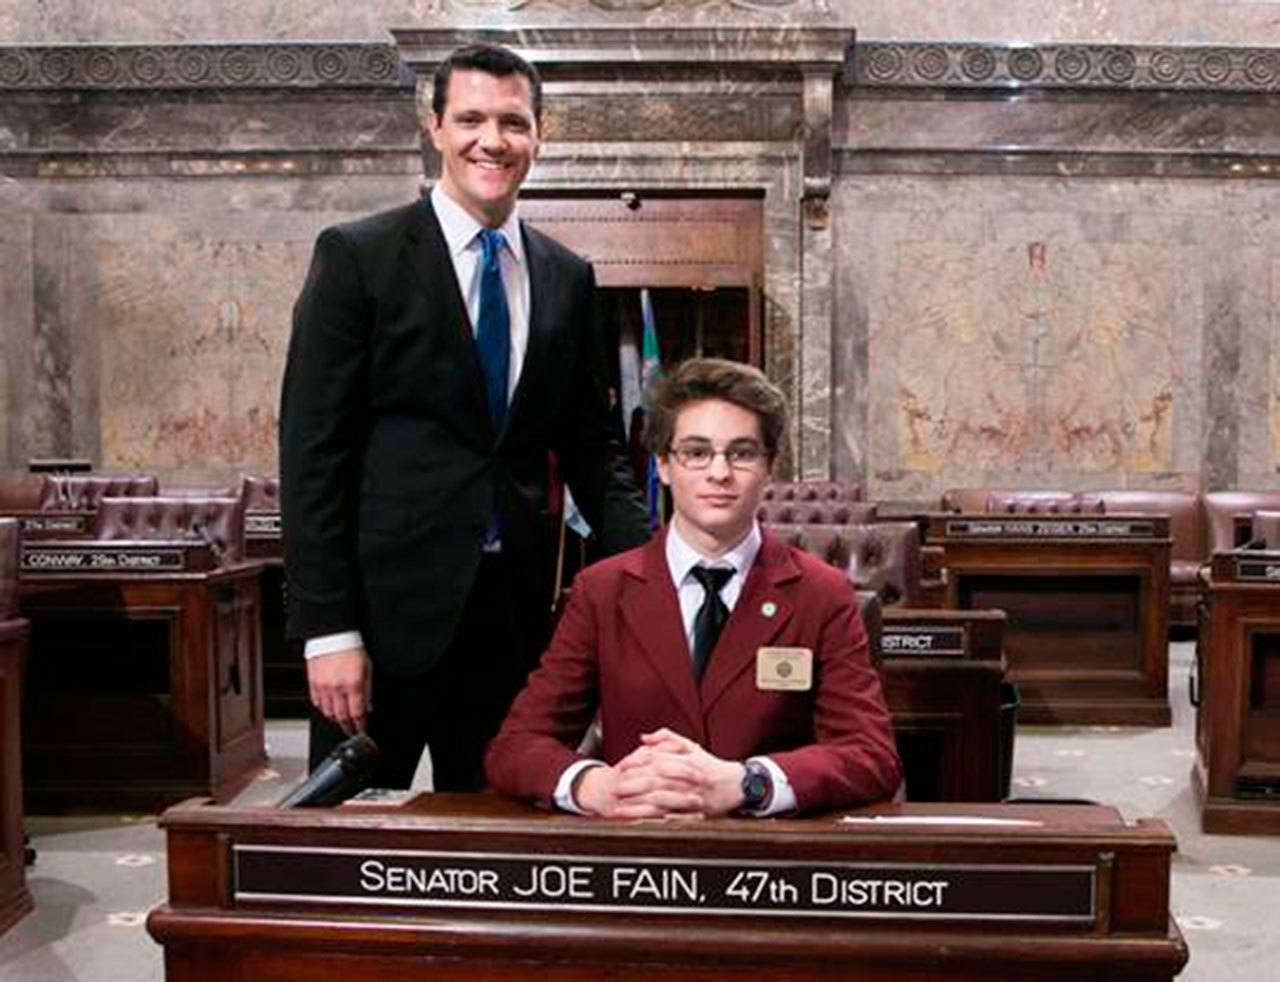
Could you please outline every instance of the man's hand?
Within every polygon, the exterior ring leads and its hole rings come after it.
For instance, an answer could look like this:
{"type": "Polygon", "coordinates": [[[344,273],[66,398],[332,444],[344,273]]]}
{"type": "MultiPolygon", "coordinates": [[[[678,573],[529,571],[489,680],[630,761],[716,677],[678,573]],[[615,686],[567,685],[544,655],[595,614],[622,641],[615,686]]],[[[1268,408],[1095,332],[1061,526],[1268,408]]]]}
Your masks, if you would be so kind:
{"type": "Polygon", "coordinates": [[[321,714],[341,727],[348,736],[364,730],[367,715],[371,709],[371,675],[370,660],[362,646],[317,656],[307,660],[307,672],[311,700],[321,714]]]}
{"type": "Polygon", "coordinates": [[[682,762],[665,768],[633,768],[625,772],[618,766],[603,765],[592,767],[583,772],[574,793],[575,802],[587,813],[609,818],[627,819],[675,816],[699,817],[702,798],[696,789],[697,773],[682,762]]]}
{"type": "Polygon", "coordinates": [[[741,806],[743,799],[742,785],[745,769],[741,762],[724,760],[711,754],[694,741],[666,728],[641,735],[641,746],[617,764],[619,771],[628,776],[678,774],[699,799],[698,812],[709,817],[727,814],[741,806]]]}

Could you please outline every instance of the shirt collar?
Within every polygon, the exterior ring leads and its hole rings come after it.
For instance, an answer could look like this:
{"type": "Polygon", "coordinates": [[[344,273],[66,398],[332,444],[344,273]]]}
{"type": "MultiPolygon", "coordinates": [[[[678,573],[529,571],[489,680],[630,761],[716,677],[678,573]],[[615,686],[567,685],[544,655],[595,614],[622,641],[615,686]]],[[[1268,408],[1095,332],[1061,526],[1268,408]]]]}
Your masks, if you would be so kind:
{"type": "MultiPolygon", "coordinates": [[[[451,255],[456,258],[473,245],[482,226],[444,191],[442,185],[437,182],[430,193],[431,202],[451,255]]],[[[522,265],[524,260],[518,212],[514,207],[507,219],[499,229],[505,237],[510,253],[517,263],[522,265]]]]}
{"type": "Polygon", "coordinates": [[[759,522],[753,521],[750,529],[741,541],[729,551],[713,559],[702,555],[680,536],[674,522],[668,524],[665,548],[667,563],[677,590],[682,585],[694,566],[699,565],[732,569],[743,576],[753,563],[760,548],[762,540],[759,522]]]}

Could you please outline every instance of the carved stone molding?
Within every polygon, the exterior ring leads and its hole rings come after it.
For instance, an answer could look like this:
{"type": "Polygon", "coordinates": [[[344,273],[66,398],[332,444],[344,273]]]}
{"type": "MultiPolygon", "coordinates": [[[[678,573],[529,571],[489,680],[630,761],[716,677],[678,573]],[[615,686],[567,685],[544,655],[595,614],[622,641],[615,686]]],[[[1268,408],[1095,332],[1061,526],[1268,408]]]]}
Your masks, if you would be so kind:
{"type": "Polygon", "coordinates": [[[647,14],[657,11],[677,14],[703,10],[762,14],[795,13],[799,7],[821,14],[829,14],[831,0],[427,0],[423,14],[439,16],[512,13],[533,14],[576,14],[593,13],[611,15],[626,15],[647,14]]]}
{"type": "Polygon", "coordinates": [[[239,43],[233,44],[95,45],[20,46],[0,44],[0,90],[116,90],[359,87],[395,87],[405,84],[394,45],[369,43],[239,43]]]}
{"type": "Polygon", "coordinates": [[[854,34],[849,27],[773,26],[698,27],[570,26],[491,28],[482,29],[459,27],[391,29],[403,59],[421,76],[428,73],[459,45],[481,41],[507,45],[543,70],[554,69],[558,75],[576,68],[680,66],[699,66],[711,71],[724,67],[783,67],[797,72],[812,66],[832,66],[833,70],[843,68],[854,34]]]}
{"type": "Polygon", "coordinates": [[[848,84],[859,87],[999,89],[1049,88],[1058,89],[1175,90],[1280,93],[1280,48],[1082,44],[1008,44],[866,41],[855,44],[852,73],[846,77],[848,84]]]}
{"type": "Polygon", "coordinates": [[[806,69],[804,83],[804,120],[803,199],[806,203],[806,220],[811,227],[826,227],[828,218],[826,203],[830,196],[832,179],[832,111],[835,73],[831,70],[806,69]]]}

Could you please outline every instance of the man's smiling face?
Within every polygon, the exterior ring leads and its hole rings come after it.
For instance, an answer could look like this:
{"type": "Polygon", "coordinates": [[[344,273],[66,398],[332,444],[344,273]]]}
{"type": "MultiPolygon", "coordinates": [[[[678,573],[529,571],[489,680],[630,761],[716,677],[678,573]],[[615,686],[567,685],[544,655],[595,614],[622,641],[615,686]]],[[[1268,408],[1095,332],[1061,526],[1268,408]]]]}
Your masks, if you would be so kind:
{"type": "Polygon", "coordinates": [[[502,224],[511,213],[519,190],[539,150],[538,124],[533,111],[529,81],[521,74],[498,77],[479,70],[459,69],[450,75],[443,114],[428,114],[431,141],[442,157],[442,189],[481,224],[494,228],[502,224]]]}

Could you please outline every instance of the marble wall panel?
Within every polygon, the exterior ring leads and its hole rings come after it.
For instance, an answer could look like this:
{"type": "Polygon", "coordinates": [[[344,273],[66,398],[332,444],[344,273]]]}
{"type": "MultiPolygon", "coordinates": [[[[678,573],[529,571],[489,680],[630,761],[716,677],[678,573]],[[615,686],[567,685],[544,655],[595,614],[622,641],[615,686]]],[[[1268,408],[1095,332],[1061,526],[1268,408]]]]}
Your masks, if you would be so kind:
{"type": "Polygon", "coordinates": [[[1270,445],[1270,459],[1273,463],[1273,469],[1280,469],[1280,256],[1267,256],[1267,303],[1270,325],[1270,357],[1268,361],[1270,398],[1269,403],[1270,445]]]}
{"type": "Polygon", "coordinates": [[[340,38],[385,39],[387,27],[456,21],[494,26],[537,20],[677,24],[746,21],[828,23],[837,18],[856,25],[861,36],[883,38],[1061,39],[1082,41],[1271,43],[1279,31],[1276,0],[1020,0],[1017,4],[983,0],[951,0],[936,4],[887,3],[882,0],[372,0],[359,4],[329,4],[306,0],[280,0],[267,4],[245,0],[175,4],[166,0],[45,0],[41,3],[13,3],[0,10],[0,38],[33,42],[288,38],[340,38]]]}
{"type": "Polygon", "coordinates": [[[1210,487],[1275,485],[1279,443],[1276,420],[1275,229],[1269,217],[1280,195],[1272,182],[946,178],[845,175],[838,182],[835,200],[840,239],[837,288],[834,462],[837,478],[869,481],[873,495],[921,499],[953,485],[1210,487]]]}
{"type": "MultiPolygon", "coordinates": [[[[31,217],[14,209],[0,209],[0,323],[4,324],[0,338],[0,417],[6,425],[0,425],[0,463],[28,444],[20,408],[27,401],[30,376],[20,368],[27,360],[23,353],[31,351],[34,326],[32,248],[33,231],[31,217]]],[[[5,204],[10,194],[0,194],[0,206],[5,204]]]]}
{"type": "Polygon", "coordinates": [[[1271,420],[1272,393],[1276,385],[1274,327],[1276,311],[1272,282],[1274,258],[1280,251],[1279,228],[1267,210],[1280,206],[1280,194],[1265,194],[1263,189],[1252,197],[1258,211],[1232,216],[1235,221],[1224,223],[1221,233],[1227,241],[1221,243],[1211,268],[1223,285],[1222,293],[1230,298],[1231,326],[1237,348],[1238,374],[1234,383],[1221,386],[1235,398],[1230,410],[1238,421],[1236,432],[1235,470],[1232,485],[1221,484],[1217,486],[1280,487],[1280,457],[1274,453],[1271,420]]]}
{"type": "Polygon", "coordinates": [[[291,312],[317,232],[326,225],[413,199],[419,182],[417,175],[360,180],[330,178],[287,182],[268,179],[124,182],[101,180],[31,183],[30,243],[16,233],[0,233],[0,251],[12,246],[16,259],[0,279],[0,300],[26,255],[35,285],[13,285],[17,312],[24,294],[37,313],[32,345],[22,348],[22,330],[6,313],[5,340],[12,358],[8,385],[23,379],[24,397],[7,401],[9,429],[22,432],[4,462],[18,468],[29,455],[66,454],[92,457],[105,469],[142,469],[185,482],[221,482],[245,469],[273,473],[276,467],[276,413],[291,312]],[[76,213],[49,209],[75,201],[76,213]]]}

